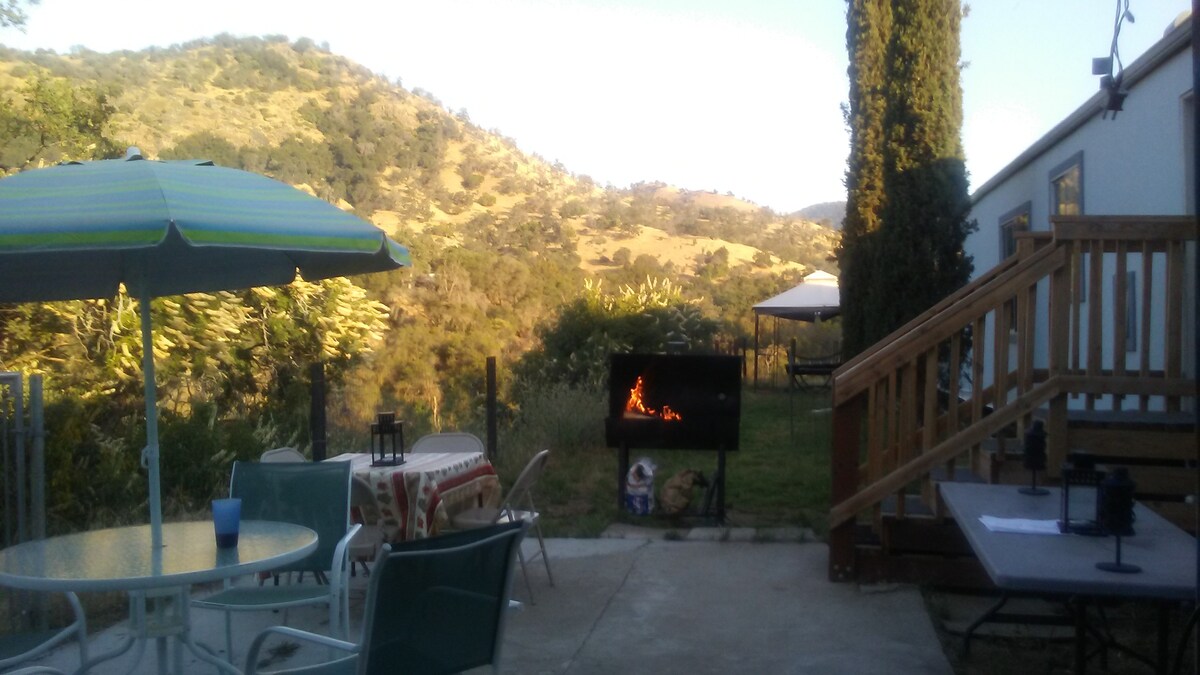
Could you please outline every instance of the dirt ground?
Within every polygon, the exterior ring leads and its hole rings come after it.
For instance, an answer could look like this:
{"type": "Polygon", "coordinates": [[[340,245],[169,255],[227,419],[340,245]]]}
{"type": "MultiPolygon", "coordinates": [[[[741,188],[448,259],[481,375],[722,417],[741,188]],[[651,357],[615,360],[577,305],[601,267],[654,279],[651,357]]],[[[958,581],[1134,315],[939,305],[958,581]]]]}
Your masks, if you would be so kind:
{"type": "MultiPolygon", "coordinates": [[[[997,602],[999,597],[968,595],[923,588],[925,601],[947,657],[957,675],[1066,675],[1074,672],[1074,631],[1066,604],[1030,599],[1011,600],[1003,611],[1034,614],[1063,620],[1064,625],[1038,625],[987,623],[978,628],[970,641],[969,650],[964,651],[964,635],[968,626],[997,602]]],[[[1088,623],[1111,642],[1107,649],[1101,649],[1099,640],[1090,640],[1087,673],[1130,674],[1155,673],[1155,668],[1141,658],[1155,659],[1158,610],[1148,603],[1122,602],[1088,608],[1088,623]]],[[[1174,606],[1169,609],[1169,659],[1173,673],[1200,673],[1196,658],[1197,633],[1194,624],[1188,639],[1181,640],[1184,627],[1192,617],[1191,607],[1174,606]]]]}

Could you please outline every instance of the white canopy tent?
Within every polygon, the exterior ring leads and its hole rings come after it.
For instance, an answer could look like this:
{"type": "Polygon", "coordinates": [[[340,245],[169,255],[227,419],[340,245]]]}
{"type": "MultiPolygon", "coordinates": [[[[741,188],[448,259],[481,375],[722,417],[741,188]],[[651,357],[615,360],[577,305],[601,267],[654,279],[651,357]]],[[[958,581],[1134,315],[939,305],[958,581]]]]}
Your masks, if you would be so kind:
{"type": "Polygon", "coordinates": [[[817,322],[835,317],[840,315],[840,290],[837,276],[821,271],[816,271],[804,277],[801,283],[792,288],[755,305],[753,309],[755,314],[755,354],[754,381],[756,386],[758,381],[759,319],[761,315],[808,322],[817,322]]]}
{"type": "Polygon", "coordinates": [[[826,272],[818,271],[805,276],[800,284],[754,306],[756,316],[764,314],[789,319],[813,322],[831,318],[840,315],[840,291],[837,277],[826,272]]]}

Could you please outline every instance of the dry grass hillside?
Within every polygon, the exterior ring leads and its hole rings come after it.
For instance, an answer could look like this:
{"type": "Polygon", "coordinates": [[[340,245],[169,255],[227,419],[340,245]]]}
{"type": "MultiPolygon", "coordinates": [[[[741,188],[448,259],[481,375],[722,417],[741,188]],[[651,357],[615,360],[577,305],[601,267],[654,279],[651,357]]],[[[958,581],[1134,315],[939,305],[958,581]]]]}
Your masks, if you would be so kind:
{"type": "MultiPolygon", "coordinates": [[[[836,247],[837,233],[802,219],[782,217],[729,195],[690,191],[659,184],[626,190],[603,189],[586,178],[521,151],[514,140],[478,127],[459,114],[450,113],[431,94],[410,92],[304,40],[292,43],[280,38],[236,39],[222,36],[170,48],[102,55],[84,50],[69,54],[0,52],[0,94],[16,102],[29,82],[40,76],[64,77],[107,91],[115,110],[108,133],[123,144],[136,145],[152,157],[208,133],[239,149],[248,168],[276,175],[280,169],[268,154],[291,140],[331,146],[339,136],[322,127],[320,116],[350,116],[365,108],[370,118],[356,123],[372,125],[377,133],[404,136],[400,143],[436,145],[436,168],[385,166],[372,176],[375,196],[369,206],[317,178],[307,182],[309,191],[337,202],[342,200],[392,233],[431,232],[449,246],[461,241],[469,226],[520,220],[545,223],[552,217],[577,248],[580,269],[589,274],[608,269],[622,247],[635,258],[646,254],[686,275],[698,257],[725,248],[732,265],[746,264],[756,274],[784,274],[809,271],[836,247]],[[786,238],[812,253],[801,261],[776,244],[786,238]]],[[[355,138],[353,150],[368,158],[379,140],[355,138]]]]}

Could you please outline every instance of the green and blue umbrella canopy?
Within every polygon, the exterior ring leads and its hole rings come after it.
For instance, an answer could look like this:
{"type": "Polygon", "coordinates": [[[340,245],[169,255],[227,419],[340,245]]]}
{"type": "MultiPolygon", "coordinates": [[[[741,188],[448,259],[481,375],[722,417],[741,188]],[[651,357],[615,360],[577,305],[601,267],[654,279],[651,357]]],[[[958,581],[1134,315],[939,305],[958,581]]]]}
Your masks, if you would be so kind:
{"type": "Polygon", "coordinates": [[[409,251],[370,223],[288,185],[254,173],[221,167],[204,160],[146,161],[132,148],[126,159],[71,163],[23,172],[0,180],[0,303],[115,297],[120,284],[141,301],[148,441],[141,460],[149,472],[151,524],[160,545],[161,509],[159,493],[157,420],[149,306],[151,297],[291,283],[298,272],[306,281],[391,270],[410,265],[409,251]]]}

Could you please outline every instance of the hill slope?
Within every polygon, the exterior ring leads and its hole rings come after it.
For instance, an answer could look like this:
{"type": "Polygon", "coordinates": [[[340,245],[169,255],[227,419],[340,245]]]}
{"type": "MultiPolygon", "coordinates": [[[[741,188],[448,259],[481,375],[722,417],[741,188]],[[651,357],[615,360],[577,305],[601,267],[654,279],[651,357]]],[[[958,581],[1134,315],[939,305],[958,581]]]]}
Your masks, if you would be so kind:
{"type": "MultiPolygon", "coordinates": [[[[80,100],[91,95],[111,112],[102,131],[118,147],[137,145],[150,158],[200,157],[270,175],[368,217],[413,249],[414,270],[363,279],[371,294],[391,307],[392,326],[360,388],[366,392],[355,410],[389,405],[406,406],[436,426],[474,409],[474,379],[486,354],[513,360],[537,343],[536,329],[580,291],[587,276],[630,285],[649,277],[671,277],[735,338],[749,330],[750,304],[794,284],[800,275],[818,268],[829,269],[838,233],[804,218],[783,215],[731,197],[648,182],[616,190],[519,150],[516,142],[446,110],[432,95],[407,90],[305,40],[217,37],[162,49],[102,54],[82,50],[65,55],[0,49],[0,123],[6,110],[19,110],[29,90],[55,83],[69,85],[62,98],[80,100]]],[[[60,146],[39,147],[37,135],[29,130],[0,139],[0,171],[9,172],[60,159],[71,153],[60,146]]]]}

